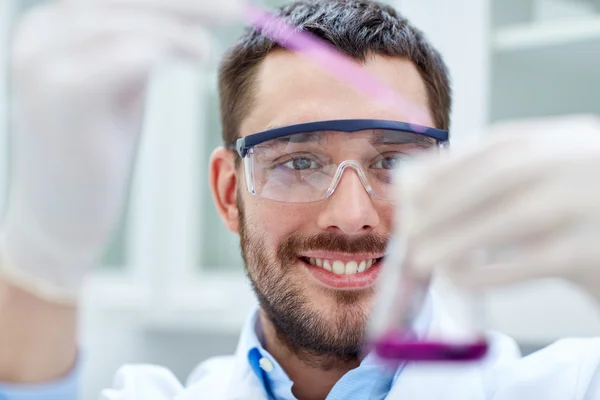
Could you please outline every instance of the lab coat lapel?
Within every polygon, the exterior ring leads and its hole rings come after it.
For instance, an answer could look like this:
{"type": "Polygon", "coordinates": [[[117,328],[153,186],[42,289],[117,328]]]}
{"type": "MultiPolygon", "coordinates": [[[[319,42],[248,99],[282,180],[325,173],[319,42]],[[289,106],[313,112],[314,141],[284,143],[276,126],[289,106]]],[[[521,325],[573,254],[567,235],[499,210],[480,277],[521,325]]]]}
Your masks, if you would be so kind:
{"type": "MultiPolygon", "coordinates": [[[[234,357],[233,367],[231,373],[231,377],[229,382],[224,400],[266,400],[267,398],[261,383],[259,379],[251,368],[248,357],[248,350],[252,345],[246,341],[247,335],[242,335],[238,344],[234,357]]],[[[259,311],[257,309],[250,317],[246,323],[245,329],[252,329],[256,332],[257,317],[255,314],[259,311]]]]}
{"type": "Polygon", "coordinates": [[[231,360],[216,367],[210,369],[210,373],[197,382],[190,386],[183,394],[175,399],[178,400],[267,400],[266,396],[259,380],[252,370],[248,362],[247,345],[241,339],[235,353],[231,360]]]}
{"type": "Polygon", "coordinates": [[[236,351],[229,385],[225,396],[223,400],[266,400],[267,398],[262,387],[261,383],[249,364],[246,345],[240,342],[236,351]]]}
{"type": "Polygon", "coordinates": [[[242,357],[237,351],[234,358],[226,367],[212,369],[209,374],[203,377],[202,380],[192,385],[186,389],[184,393],[177,397],[176,400],[267,400],[265,395],[258,379],[251,369],[245,356],[242,357]]]}

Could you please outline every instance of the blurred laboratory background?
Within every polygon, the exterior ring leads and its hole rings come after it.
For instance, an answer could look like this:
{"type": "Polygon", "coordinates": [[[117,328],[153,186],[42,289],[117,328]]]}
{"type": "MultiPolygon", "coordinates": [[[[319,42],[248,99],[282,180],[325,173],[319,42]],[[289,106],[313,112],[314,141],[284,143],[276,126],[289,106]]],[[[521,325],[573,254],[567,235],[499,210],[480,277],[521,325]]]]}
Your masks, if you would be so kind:
{"type": "MultiPolygon", "coordinates": [[[[167,366],[184,380],[196,364],[209,356],[233,353],[242,322],[255,302],[244,277],[237,236],[230,234],[223,226],[213,206],[207,183],[208,156],[221,140],[215,79],[218,57],[243,27],[215,31],[213,63],[196,68],[173,65],[157,71],[151,82],[142,146],[124,216],[102,262],[86,286],[81,328],[81,349],[86,362],[84,399],[94,399],[101,388],[108,386],[117,367],[125,363],[155,363],[167,366]]],[[[388,0],[427,34],[444,55],[453,76],[455,100],[451,138],[458,145],[480,137],[487,123],[514,118],[600,112],[600,0],[388,0]]],[[[488,325],[515,337],[526,353],[564,336],[600,335],[600,319],[590,300],[574,289],[558,282],[544,281],[493,293],[488,300],[488,325]]],[[[0,0],[0,5],[0,89],[0,154],[8,154],[9,101],[10,95],[8,53],[10,30],[24,12],[48,0],[0,0]]],[[[0,163],[0,193],[6,194],[8,162],[0,163]]],[[[281,0],[263,1],[266,7],[287,3],[281,0]]]]}

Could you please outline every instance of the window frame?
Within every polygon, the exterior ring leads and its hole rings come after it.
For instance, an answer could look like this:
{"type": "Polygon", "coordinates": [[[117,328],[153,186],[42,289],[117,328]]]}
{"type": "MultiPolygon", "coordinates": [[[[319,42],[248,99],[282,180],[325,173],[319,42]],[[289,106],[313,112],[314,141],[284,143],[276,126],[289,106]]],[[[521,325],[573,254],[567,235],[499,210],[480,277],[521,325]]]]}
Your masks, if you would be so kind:
{"type": "MultiPolygon", "coordinates": [[[[200,215],[211,200],[209,185],[200,185],[202,174],[208,174],[208,167],[201,169],[199,165],[209,165],[202,158],[206,153],[207,108],[205,103],[210,90],[216,90],[213,84],[214,74],[190,65],[174,63],[155,72],[150,82],[143,136],[133,177],[127,236],[128,248],[127,270],[123,277],[130,279],[137,290],[148,294],[144,305],[147,324],[154,329],[181,330],[227,330],[240,328],[254,302],[254,297],[244,275],[239,268],[217,268],[199,263],[203,258],[201,242],[208,231],[200,228],[200,215]],[[176,138],[164,132],[176,132],[176,138]]],[[[106,272],[97,271],[95,277],[106,276],[106,272]]]]}

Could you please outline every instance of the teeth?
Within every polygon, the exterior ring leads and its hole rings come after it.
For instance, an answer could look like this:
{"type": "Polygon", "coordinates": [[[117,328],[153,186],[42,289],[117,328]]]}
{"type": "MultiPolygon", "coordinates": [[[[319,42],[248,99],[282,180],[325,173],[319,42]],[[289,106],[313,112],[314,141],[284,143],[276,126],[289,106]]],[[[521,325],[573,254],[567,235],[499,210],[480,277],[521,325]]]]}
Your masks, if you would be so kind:
{"type": "Polygon", "coordinates": [[[357,272],[360,273],[365,271],[366,267],[366,263],[363,259],[358,266],[358,268],[357,272]]]}
{"type": "Polygon", "coordinates": [[[346,262],[339,260],[331,260],[315,258],[308,258],[309,264],[321,267],[328,271],[332,272],[339,275],[350,275],[363,272],[369,269],[376,261],[375,259],[364,260],[358,261],[353,260],[346,262]]]}
{"type": "Polygon", "coordinates": [[[346,265],[345,269],[345,273],[348,274],[356,274],[358,270],[358,265],[356,261],[349,261],[346,265]]]}
{"type": "Polygon", "coordinates": [[[332,267],[333,273],[338,274],[344,274],[346,269],[344,264],[342,261],[336,260],[335,260],[332,265],[332,267]]]}

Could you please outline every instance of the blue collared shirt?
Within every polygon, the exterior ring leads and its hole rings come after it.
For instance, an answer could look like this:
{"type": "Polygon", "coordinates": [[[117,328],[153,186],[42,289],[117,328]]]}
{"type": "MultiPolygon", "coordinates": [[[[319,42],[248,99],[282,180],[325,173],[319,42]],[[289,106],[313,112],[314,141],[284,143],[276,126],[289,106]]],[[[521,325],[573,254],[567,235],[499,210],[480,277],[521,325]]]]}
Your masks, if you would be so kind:
{"type": "Polygon", "coordinates": [[[81,373],[81,358],[77,365],[66,377],[61,380],[42,384],[16,385],[18,384],[5,384],[0,382],[0,400],[75,400],[80,398],[79,394],[81,373]]]}

